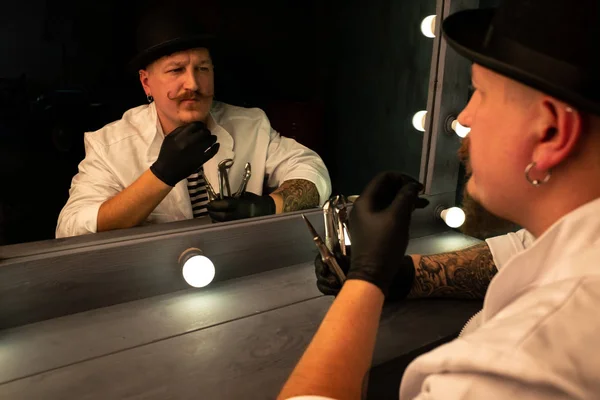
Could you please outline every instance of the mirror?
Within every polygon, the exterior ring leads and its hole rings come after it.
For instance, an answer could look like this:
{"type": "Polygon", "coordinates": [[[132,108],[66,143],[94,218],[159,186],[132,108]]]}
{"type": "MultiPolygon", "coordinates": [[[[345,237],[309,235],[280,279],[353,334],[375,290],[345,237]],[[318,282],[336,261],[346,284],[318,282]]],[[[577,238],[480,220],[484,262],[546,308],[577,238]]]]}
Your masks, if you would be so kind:
{"type": "MultiPolygon", "coordinates": [[[[357,194],[376,173],[385,169],[402,170],[418,178],[421,161],[423,134],[412,126],[414,113],[426,109],[433,40],[421,32],[422,20],[436,13],[436,0],[393,1],[321,0],[280,2],[264,0],[219,2],[215,1],[190,1],[188,10],[196,10],[205,25],[225,43],[227,51],[220,55],[215,67],[215,100],[240,107],[257,107],[264,110],[273,128],[316,152],[323,160],[329,172],[333,193],[357,194]]],[[[3,51],[5,61],[0,70],[0,157],[3,188],[0,198],[0,246],[54,238],[58,215],[68,199],[71,181],[85,155],[83,136],[121,118],[125,110],[148,103],[137,75],[126,73],[124,68],[133,55],[134,20],[149,1],[94,0],[82,2],[32,0],[7,3],[3,10],[3,51]]]]}

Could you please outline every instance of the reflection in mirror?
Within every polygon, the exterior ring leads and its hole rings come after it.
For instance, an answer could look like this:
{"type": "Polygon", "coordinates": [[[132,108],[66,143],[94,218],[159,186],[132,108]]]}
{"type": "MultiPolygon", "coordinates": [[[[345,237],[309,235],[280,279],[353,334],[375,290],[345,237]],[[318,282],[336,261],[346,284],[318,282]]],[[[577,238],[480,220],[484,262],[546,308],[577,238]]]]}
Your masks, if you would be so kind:
{"type": "Polygon", "coordinates": [[[4,14],[13,24],[4,24],[7,59],[0,72],[2,178],[5,189],[0,198],[0,245],[197,218],[200,225],[321,206],[331,193],[357,194],[380,169],[397,169],[418,177],[423,134],[412,129],[412,115],[426,106],[432,39],[420,32],[425,17],[435,14],[435,0],[352,2],[338,0],[297,2],[254,1],[250,2],[195,1],[151,15],[140,15],[141,10],[154,10],[147,0],[70,2],[37,0],[7,4],[4,14]],[[223,163],[228,158],[234,161],[228,169],[223,163]],[[210,202],[210,188],[217,199],[210,202]],[[26,47],[28,54],[17,54],[26,47]],[[179,38],[175,47],[170,40],[179,38]]]}

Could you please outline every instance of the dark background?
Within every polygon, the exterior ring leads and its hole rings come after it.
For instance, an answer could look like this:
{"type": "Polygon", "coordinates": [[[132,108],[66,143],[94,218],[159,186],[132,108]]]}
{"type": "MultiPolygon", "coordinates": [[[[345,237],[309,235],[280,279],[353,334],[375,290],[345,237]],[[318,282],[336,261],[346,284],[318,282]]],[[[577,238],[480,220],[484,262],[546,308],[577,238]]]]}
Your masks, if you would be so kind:
{"type": "MultiPolygon", "coordinates": [[[[435,13],[435,0],[390,0],[218,1],[172,1],[168,4],[197,14],[205,26],[216,33],[225,45],[216,64],[216,99],[232,104],[264,108],[276,130],[312,148],[322,156],[330,171],[335,193],[357,194],[378,171],[393,168],[418,176],[421,153],[422,134],[414,130],[410,122],[415,111],[425,109],[433,40],[421,35],[420,24],[425,16],[435,13]]],[[[95,130],[121,117],[123,112],[146,101],[137,76],[125,73],[125,65],[133,54],[133,34],[136,17],[149,1],[90,0],[86,1],[48,0],[4,1],[0,18],[0,245],[53,238],[57,216],[67,199],[70,182],[83,156],[83,132],[95,130]]]]}

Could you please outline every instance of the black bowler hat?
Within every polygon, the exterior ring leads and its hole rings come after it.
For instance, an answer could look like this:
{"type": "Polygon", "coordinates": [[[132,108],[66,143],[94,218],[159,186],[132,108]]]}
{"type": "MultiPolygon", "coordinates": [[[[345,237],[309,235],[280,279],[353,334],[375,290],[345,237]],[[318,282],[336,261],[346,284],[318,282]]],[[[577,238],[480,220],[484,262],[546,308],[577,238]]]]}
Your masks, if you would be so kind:
{"type": "Polygon", "coordinates": [[[449,45],[462,55],[476,63],[566,102],[580,109],[600,115],[600,0],[504,0],[500,8],[461,11],[446,18],[443,24],[443,33],[449,45]]]}
{"type": "Polygon", "coordinates": [[[196,48],[207,48],[212,52],[216,44],[216,37],[203,29],[202,25],[194,12],[187,12],[183,9],[176,9],[166,2],[163,6],[151,8],[140,18],[136,31],[136,54],[129,64],[129,69],[135,72],[146,67],[153,62],[164,56],[180,51],[196,48]]]}

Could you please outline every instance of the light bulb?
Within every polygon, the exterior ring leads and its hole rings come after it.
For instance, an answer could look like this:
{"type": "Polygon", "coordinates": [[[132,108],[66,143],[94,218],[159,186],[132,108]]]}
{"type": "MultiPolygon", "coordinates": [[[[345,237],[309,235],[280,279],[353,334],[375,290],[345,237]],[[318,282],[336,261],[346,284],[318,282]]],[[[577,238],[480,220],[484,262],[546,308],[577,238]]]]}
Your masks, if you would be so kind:
{"type": "Polygon", "coordinates": [[[425,131],[425,127],[426,121],[427,111],[419,111],[413,116],[412,123],[415,129],[416,129],[423,132],[425,131]]]}
{"type": "Polygon", "coordinates": [[[421,30],[424,35],[429,38],[435,38],[436,22],[436,15],[430,15],[423,20],[421,24],[421,30]]]}
{"type": "Polygon", "coordinates": [[[470,133],[471,129],[460,124],[456,118],[452,123],[451,126],[454,131],[459,137],[464,138],[470,133]]]}
{"type": "Polygon", "coordinates": [[[440,216],[450,228],[458,228],[464,224],[466,217],[464,211],[460,208],[456,207],[452,207],[441,211],[440,216]]]}
{"type": "Polygon", "coordinates": [[[179,259],[180,266],[182,263],[182,275],[187,284],[196,288],[201,288],[210,284],[213,280],[215,276],[215,269],[214,265],[210,259],[202,254],[202,253],[199,249],[191,248],[182,253],[179,259]]]}

